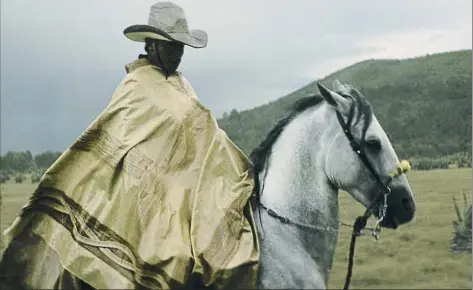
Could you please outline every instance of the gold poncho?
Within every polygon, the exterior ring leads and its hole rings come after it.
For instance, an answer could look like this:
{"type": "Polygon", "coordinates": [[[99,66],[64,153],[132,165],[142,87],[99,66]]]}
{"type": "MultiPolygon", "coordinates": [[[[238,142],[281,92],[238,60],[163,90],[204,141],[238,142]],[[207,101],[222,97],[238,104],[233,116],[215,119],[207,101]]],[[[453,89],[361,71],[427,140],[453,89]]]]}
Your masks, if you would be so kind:
{"type": "Polygon", "coordinates": [[[14,223],[5,233],[6,248],[0,268],[3,283],[15,287],[21,285],[31,288],[75,287],[86,284],[99,289],[162,288],[180,288],[192,285],[220,288],[234,287],[255,288],[259,254],[257,235],[249,199],[253,186],[249,161],[218,126],[210,111],[199,102],[188,82],[179,74],[165,78],[158,68],[141,59],[127,66],[128,74],[115,92],[108,107],[47,171],[28,204],[14,223]]]}

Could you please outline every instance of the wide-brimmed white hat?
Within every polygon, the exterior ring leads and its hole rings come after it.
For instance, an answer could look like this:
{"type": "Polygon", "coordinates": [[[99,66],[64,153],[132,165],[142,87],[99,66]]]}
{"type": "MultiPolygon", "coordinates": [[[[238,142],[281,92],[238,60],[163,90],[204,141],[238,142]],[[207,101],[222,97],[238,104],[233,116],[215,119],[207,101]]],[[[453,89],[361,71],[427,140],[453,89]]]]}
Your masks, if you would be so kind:
{"type": "Polygon", "coordinates": [[[125,36],[131,40],[141,42],[145,42],[146,37],[147,38],[171,41],[176,41],[195,48],[204,48],[207,44],[207,33],[202,30],[190,30],[183,9],[177,5],[171,2],[159,2],[151,6],[148,21],[148,25],[134,25],[127,27],[124,31],[125,36]]]}

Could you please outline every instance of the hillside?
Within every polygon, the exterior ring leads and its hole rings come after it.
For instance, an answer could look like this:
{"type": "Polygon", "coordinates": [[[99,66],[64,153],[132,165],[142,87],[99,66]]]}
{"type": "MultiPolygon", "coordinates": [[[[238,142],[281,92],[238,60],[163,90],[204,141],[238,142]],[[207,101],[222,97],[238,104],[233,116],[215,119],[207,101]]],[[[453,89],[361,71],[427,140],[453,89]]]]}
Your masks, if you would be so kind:
{"type": "MultiPolygon", "coordinates": [[[[451,154],[458,152],[471,152],[472,118],[472,54],[471,50],[463,50],[400,60],[368,60],[355,64],[330,75],[320,81],[330,87],[334,79],[351,84],[361,91],[371,103],[380,122],[391,137],[395,148],[400,157],[425,156],[430,157],[451,154]]],[[[286,96],[262,106],[240,112],[233,110],[228,117],[217,120],[220,125],[237,145],[248,155],[258,145],[277,121],[286,115],[294,102],[302,97],[318,93],[315,81],[286,96]]]]}

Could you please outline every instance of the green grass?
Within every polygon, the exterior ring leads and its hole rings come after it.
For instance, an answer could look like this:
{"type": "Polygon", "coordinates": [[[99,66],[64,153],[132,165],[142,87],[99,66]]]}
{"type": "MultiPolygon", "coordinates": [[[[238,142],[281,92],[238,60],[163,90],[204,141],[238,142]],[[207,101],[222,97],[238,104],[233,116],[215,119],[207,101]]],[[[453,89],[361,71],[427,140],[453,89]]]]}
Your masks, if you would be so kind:
{"type": "MultiPolygon", "coordinates": [[[[358,239],[355,256],[355,262],[351,288],[356,289],[366,288],[377,289],[385,288],[396,289],[471,289],[472,284],[471,267],[472,258],[471,253],[464,253],[454,254],[449,251],[450,241],[452,237],[453,227],[452,221],[456,219],[452,199],[454,195],[460,199],[462,191],[466,192],[471,203],[472,177],[472,169],[448,169],[450,170],[412,171],[407,174],[415,195],[417,206],[416,218],[409,224],[401,227],[395,231],[383,229],[380,240],[376,241],[370,237],[362,237],[358,239]]],[[[35,184],[15,184],[11,183],[1,185],[1,192],[3,196],[3,202],[1,208],[1,231],[5,230],[14,220],[25,203],[35,188],[35,184]]],[[[342,227],[340,231],[339,242],[328,288],[335,289],[343,287],[347,267],[348,247],[350,235],[350,229],[342,227]]],[[[363,207],[352,200],[345,192],[340,195],[340,216],[342,221],[352,223],[355,217],[363,212],[363,207]]]]}
{"type": "MultiPolygon", "coordinates": [[[[452,196],[462,199],[461,192],[465,190],[471,204],[472,176],[472,169],[450,169],[448,170],[414,171],[408,173],[408,178],[414,193],[416,204],[416,216],[410,224],[399,227],[396,231],[386,229],[382,230],[380,240],[376,241],[370,237],[360,237],[357,241],[351,288],[376,289],[386,288],[395,289],[471,289],[472,283],[471,267],[472,257],[471,253],[464,253],[454,254],[449,251],[451,239],[453,235],[453,220],[457,219],[453,205],[452,196]]],[[[329,288],[343,288],[347,267],[349,242],[351,232],[349,228],[341,227],[329,288]]],[[[352,223],[357,216],[363,213],[363,209],[361,205],[354,203],[352,199],[347,193],[340,195],[340,217],[342,221],[352,223]]]]}
{"type": "Polygon", "coordinates": [[[30,196],[33,192],[35,190],[36,184],[32,184],[28,182],[25,182],[21,184],[11,183],[0,184],[0,191],[2,195],[2,200],[1,209],[0,230],[3,232],[6,228],[10,226],[19,213],[21,209],[26,203],[30,196]]]}

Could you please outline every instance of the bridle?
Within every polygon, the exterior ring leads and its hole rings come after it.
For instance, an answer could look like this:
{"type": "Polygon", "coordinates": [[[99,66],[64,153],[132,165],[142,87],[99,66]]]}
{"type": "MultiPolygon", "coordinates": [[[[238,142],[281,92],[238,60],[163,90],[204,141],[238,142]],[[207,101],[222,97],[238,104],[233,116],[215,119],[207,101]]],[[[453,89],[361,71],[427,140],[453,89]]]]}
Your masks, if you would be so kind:
{"type": "MultiPolygon", "coordinates": [[[[376,171],[369,160],[365,152],[364,147],[356,141],[351,131],[351,126],[354,116],[354,106],[351,106],[347,122],[345,122],[341,114],[337,111],[336,113],[339,123],[342,128],[344,133],[348,140],[353,151],[357,154],[376,181],[381,190],[376,195],[371,202],[363,215],[356,217],[353,227],[350,245],[348,266],[345,284],[343,289],[347,290],[351,281],[354,254],[356,238],[363,235],[368,235],[374,236],[378,241],[381,230],[381,223],[386,216],[387,206],[387,199],[391,191],[389,186],[394,178],[407,172],[410,168],[409,162],[403,159],[396,169],[389,174],[384,182],[381,177],[376,171]],[[382,205],[379,213],[379,217],[373,229],[366,228],[367,221],[373,213],[373,208],[379,201],[382,196],[383,198],[382,205]],[[361,233],[365,228],[370,232],[367,234],[361,233]]],[[[269,215],[280,220],[282,223],[314,229],[319,229],[318,227],[306,224],[302,224],[292,221],[286,217],[280,216],[273,210],[268,208],[259,201],[259,206],[265,210],[269,215]]],[[[364,130],[362,139],[363,141],[367,130],[364,130]]],[[[345,226],[351,226],[342,222],[340,223],[345,226]]]]}
{"type": "MultiPolygon", "coordinates": [[[[337,110],[337,117],[345,135],[349,141],[352,149],[360,158],[366,167],[374,178],[381,189],[373,199],[362,216],[358,216],[355,220],[353,227],[352,236],[350,244],[350,249],[347,274],[344,287],[343,289],[348,290],[351,280],[353,265],[353,261],[356,239],[357,237],[362,235],[361,231],[366,228],[367,221],[373,213],[373,207],[378,203],[381,196],[383,197],[382,206],[374,229],[370,229],[371,233],[368,235],[373,235],[377,241],[380,235],[381,227],[381,223],[386,215],[387,207],[387,199],[391,191],[389,186],[394,178],[407,172],[410,168],[408,161],[404,160],[398,165],[396,169],[388,175],[387,179],[384,183],[381,177],[375,170],[368,158],[364,150],[364,147],[359,145],[356,141],[350,129],[353,112],[353,106],[346,124],[341,115],[337,110]]],[[[347,224],[341,223],[343,225],[347,224]]]]}

